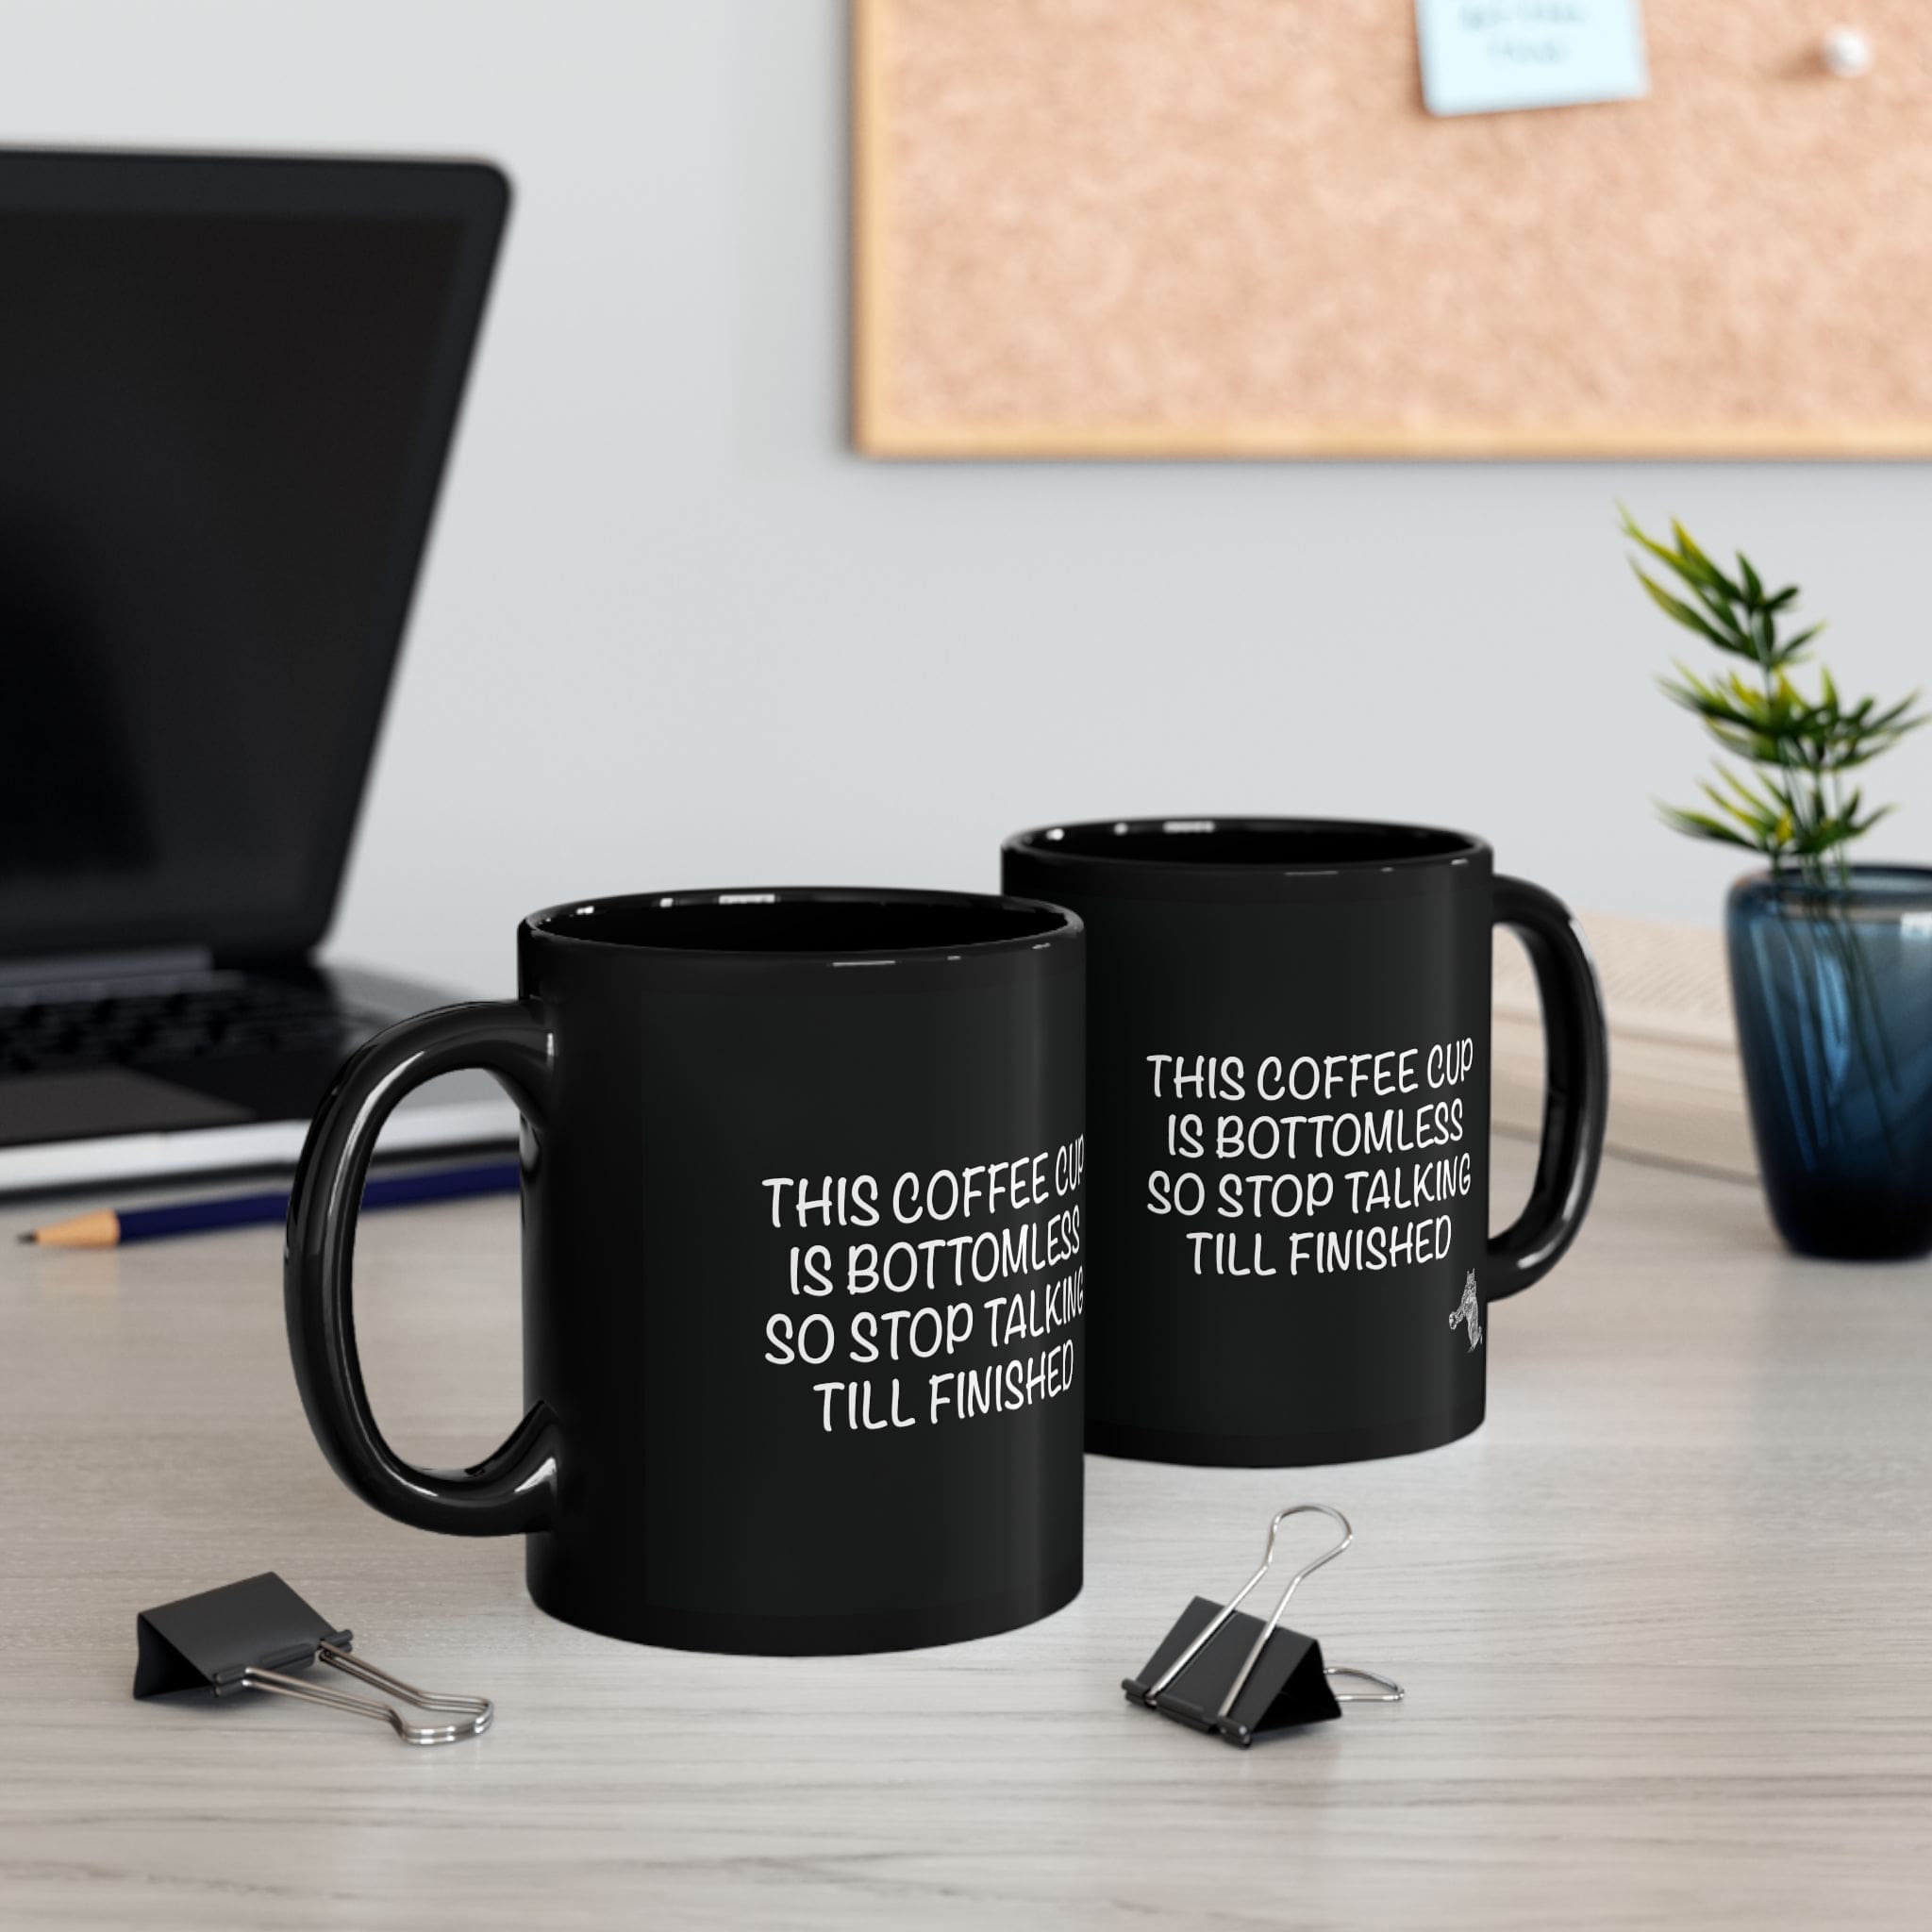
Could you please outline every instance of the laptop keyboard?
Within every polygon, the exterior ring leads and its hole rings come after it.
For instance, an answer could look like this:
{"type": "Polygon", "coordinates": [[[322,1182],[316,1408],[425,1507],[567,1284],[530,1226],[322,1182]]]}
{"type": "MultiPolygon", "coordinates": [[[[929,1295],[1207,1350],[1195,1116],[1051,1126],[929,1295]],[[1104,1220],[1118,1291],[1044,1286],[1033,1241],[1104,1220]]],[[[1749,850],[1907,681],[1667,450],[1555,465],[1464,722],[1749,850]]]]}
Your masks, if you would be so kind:
{"type": "Polygon", "coordinates": [[[325,989],[230,974],[213,974],[150,991],[63,990],[61,996],[16,998],[0,1005],[0,1074],[72,1071],[119,1065],[138,1068],[234,1056],[309,1050],[341,1051],[375,1030],[379,1021],[346,1009],[325,989]]]}

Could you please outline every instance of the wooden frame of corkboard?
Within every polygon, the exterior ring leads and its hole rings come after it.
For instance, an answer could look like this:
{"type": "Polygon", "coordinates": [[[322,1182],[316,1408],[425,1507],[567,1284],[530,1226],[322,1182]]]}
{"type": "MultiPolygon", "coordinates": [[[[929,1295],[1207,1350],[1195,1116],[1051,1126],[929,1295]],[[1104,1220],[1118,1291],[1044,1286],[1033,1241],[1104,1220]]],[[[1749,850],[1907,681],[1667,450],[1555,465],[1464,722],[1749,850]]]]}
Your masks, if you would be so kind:
{"type": "Polygon", "coordinates": [[[1862,0],[1857,15],[1878,56],[1863,80],[1826,75],[1817,48],[1834,9],[1803,0],[1656,0],[1646,8],[1652,89],[1644,101],[1445,119],[1422,103],[1409,0],[853,0],[853,417],[859,450],[891,458],[1924,458],[1932,453],[1932,11],[1920,0],[1862,0]]]}

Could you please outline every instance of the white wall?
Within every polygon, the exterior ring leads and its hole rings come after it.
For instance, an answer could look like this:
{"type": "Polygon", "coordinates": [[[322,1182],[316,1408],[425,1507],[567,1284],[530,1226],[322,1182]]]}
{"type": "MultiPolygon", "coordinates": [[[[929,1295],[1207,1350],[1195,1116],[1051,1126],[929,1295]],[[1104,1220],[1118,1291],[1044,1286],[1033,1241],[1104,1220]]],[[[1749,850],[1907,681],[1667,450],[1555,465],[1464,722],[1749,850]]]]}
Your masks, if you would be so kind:
{"type": "MultiPolygon", "coordinates": [[[[1627,578],[1613,524],[1619,496],[1647,520],[1680,513],[1709,545],[1740,544],[1832,618],[1841,683],[1892,692],[1923,675],[1932,480],[1922,466],[875,465],[844,447],[844,16],[842,0],[0,0],[0,133],[11,141],[489,154],[517,180],[510,239],[334,943],[490,991],[509,986],[515,917],[560,897],[633,888],[817,880],[991,886],[1003,831],[1055,815],[1242,809],[1423,817],[1489,833],[1504,862],[1590,908],[1709,919],[1732,863],[1654,824],[1647,798],[1684,791],[1702,756],[1694,729],[1650,688],[1674,641],[1627,578]]],[[[1880,776],[1910,807],[1878,841],[1894,857],[1932,846],[1932,733],[1880,776]]]]}

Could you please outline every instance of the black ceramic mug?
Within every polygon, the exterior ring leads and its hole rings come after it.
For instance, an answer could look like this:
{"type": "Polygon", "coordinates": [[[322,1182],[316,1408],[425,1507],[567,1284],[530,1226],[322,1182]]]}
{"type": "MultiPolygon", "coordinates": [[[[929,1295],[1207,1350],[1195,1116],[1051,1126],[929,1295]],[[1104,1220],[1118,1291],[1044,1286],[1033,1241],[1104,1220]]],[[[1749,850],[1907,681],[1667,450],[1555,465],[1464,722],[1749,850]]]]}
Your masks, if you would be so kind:
{"type": "Polygon", "coordinates": [[[519,929],[519,1000],[443,1008],[391,1027],[349,1060],[313,1123],[291,1202],[285,1301],[296,1377],[316,1437],[341,1478],[379,1510],[428,1530],[526,1536],[528,1589],[541,1608],[595,1632],[678,1647],[783,1654],[891,1649],[972,1638],[1027,1623],[1068,1602],[1082,1581],[1083,938],[1078,921],[1058,908],[957,893],[802,890],[633,897],[553,908],[519,929]],[[525,1418],[498,1450],[467,1471],[414,1468],[386,1443],[363,1391],[350,1299],[357,1204],[379,1124],[406,1091],[464,1066],[489,1070],[522,1109],[525,1418]]]}
{"type": "Polygon", "coordinates": [[[1201,1464],[1302,1464],[1398,1454],[1446,1443],[1484,1418],[1488,1307],[1545,1274],[1578,1231],[1599,1167],[1608,1086],[1602,997],[1574,920],[1547,891],[1493,873],[1488,845],[1452,831],[1346,822],[1222,819],[1093,823],[1019,834],[1003,849],[1006,890],[1070,907],[1088,927],[1091,1278],[1087,1444],[1100,1452],[1201,1464]],[[1488,1237],[1491,926],[1516,930],[1533,960],[1545,1015],[1548,1080],[1541,1157],[1528,1206],[1503,1235],[1488,1237]]]}

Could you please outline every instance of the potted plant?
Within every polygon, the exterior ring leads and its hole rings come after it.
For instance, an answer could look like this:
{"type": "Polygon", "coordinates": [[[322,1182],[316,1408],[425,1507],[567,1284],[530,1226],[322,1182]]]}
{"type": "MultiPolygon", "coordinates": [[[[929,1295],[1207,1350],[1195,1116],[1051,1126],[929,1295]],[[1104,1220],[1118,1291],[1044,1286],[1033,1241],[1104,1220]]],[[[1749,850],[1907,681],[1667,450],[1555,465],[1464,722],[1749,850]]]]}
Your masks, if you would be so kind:
{"type": "Polygon", "coordinates": [[[1794,628],[1797,587],[1771,590],[1742,554],[1727,574],[1674,522],[1668,543],[1649,536],[1624,512],[1623,532],[1644,554],[1632,564],[1649,597],[1674,622],[1735,662],[1705,677],[1679,662],[1662,691],[1699,718],[1723,753],[1701,808],[1659,808],[1675,830],[1759,853],[1769,867],[1738,879],[1727,895],[1726,924],[1732,995],[1757,1156],[1773,1219],[1789,1245],[1805,1254],[1858,1258],[1912,1257],[1932,1251],[1932,867],[1851,862],[1848,849],[1891,808],[1865,805],[1861,769],[1925,721],[1914,694],[1887,707],[1870,696],[1849,704],[1823,667],[1809,694],[1792,676],[1824,625],[1794,628]],[[1670,574],[1671,589],[1644,567],[1646,559],[1670,574]]]}

